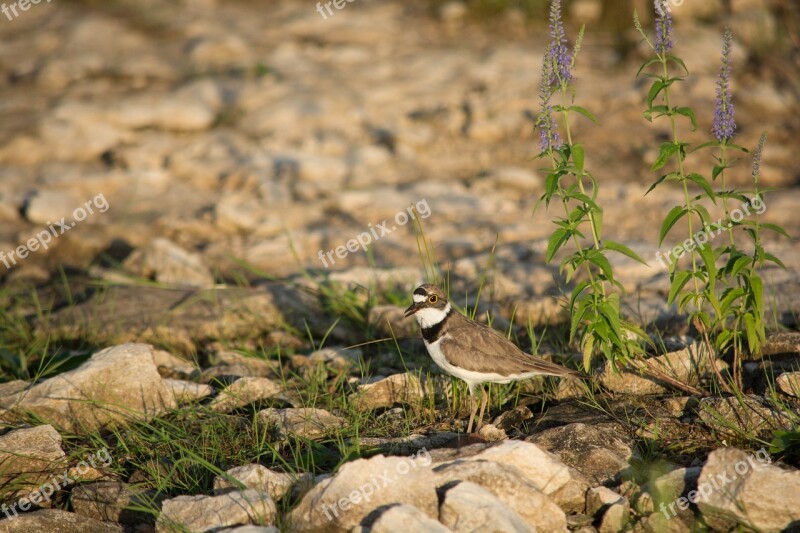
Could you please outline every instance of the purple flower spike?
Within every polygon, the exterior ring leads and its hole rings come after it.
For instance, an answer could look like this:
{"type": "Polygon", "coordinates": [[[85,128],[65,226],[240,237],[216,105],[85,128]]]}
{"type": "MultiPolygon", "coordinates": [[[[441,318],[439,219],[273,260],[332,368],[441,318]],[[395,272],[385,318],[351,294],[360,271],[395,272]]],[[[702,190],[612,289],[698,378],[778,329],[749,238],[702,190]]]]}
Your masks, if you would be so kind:
{"type": "Polygon", "coordinates": [[[655,50],[657,54],[662,55],[668,53],[673,46],[672,35],[672,21],[670,8],[668,4],[668,0],[654,0],[656,15],[655,27],[656,29],[655,50]]]}
{"type": "Polygon", "coordinates": [[[723,41],[723,45],[722,60],[719,77],[717,83],[715,116],[714,117],[712,131],[718,142],[725,143],[731,140],[736,129],[736,124],[734,118],[734,108],[730,86],[731,60],[732,36],[730,27],[726,27],[724,32],[723,41]]]}
{"type": "Polygon", "coordinates": [[[557,73],[561,81],[568,82],[572,79],[571,69],[572,57],[566,44],[567,42],[565,30],[561,17],[561,0],[552,0],[550,8],[550,29],[552,40],[550,44],[550,57],[555,60],[557,73]]]}
{"type": "Polygon", "coordinates": [[[761,136],[758,144],[754,154],[753,160],[752,177],[757,181],[760,175],[760,169],[763,153],[763,151],[767,136],[765,131],[761,136]]]}
{"type": "Polygon", "coordinates": [[[542,152],[552,149],[558,149],[561,145],[561,143],[550,99],[556,88],[554,65],[551,45],[548,45],[544,54],[540,84],[539,94],[541,107],[541,111],[536,124],[540,131],[541,139],[540,145],[542,152]]]}

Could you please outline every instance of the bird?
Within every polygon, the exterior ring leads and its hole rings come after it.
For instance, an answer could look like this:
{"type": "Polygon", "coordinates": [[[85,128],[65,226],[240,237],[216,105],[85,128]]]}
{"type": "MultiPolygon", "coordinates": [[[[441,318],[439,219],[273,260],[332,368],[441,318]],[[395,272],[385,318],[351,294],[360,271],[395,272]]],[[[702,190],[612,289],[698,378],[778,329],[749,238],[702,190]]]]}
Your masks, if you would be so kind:
{"type": "Polygon", "coordinates": [[[429,355],[438,366],[447,373],[464,381],[468,386],[472,408],[467,428],[467,434],[471,434],[477,407],[475,403],[475,387],[480,386],[482,397],[477,430],[481,426],[488,398],[483,384],[488,382],[505,384],[539,375],[586,378],[585,374],[535,356],[527,354],[499,332],[486,325],[473,321],[452,307],[445,293],[435,284],[423,284],[414,290],[412,297],[413,303],[403,312],[406,318],[414,316],[420,328],[423,341],[429,355]]]}

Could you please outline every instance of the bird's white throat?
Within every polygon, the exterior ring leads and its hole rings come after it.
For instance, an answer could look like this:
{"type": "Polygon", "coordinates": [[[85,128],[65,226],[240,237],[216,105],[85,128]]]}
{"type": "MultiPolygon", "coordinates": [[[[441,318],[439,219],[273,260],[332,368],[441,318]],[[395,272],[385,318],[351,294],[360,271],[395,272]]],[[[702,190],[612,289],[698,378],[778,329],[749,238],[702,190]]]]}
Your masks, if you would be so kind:
{"type": "Polygon", "coordinates": [[[414,316],[415,316],[420,327],[424,329],[435,326],[443,320],[451,310],[451,305],[448,303],[443,309],[429,308],[423,308],[416,312],[414,316]]]}

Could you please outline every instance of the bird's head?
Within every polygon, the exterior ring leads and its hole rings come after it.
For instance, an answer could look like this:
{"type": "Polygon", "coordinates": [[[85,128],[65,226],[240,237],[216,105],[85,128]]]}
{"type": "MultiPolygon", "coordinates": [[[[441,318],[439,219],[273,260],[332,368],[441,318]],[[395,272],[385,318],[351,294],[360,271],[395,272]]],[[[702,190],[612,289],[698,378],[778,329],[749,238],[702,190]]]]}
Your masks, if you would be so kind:
{"type": "Polygon", "coordinates": [[[415,316],[421,327],[425,328],[437,324],[447,316],[451,309],[449,302],[444,292],[436,286],[431,284],[420,285],[412,294],[413,302],[405,311],[405,317],[415,316]]]}

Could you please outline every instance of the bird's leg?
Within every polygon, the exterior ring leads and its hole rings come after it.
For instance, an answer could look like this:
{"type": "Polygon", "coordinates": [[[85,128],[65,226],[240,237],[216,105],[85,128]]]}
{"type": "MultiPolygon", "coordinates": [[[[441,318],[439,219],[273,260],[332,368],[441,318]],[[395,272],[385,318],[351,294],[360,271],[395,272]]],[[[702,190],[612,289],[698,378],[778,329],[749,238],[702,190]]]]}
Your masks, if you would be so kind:
{"type": "Polygon", "coordinates": [[[475,431],[479,431],[482,426],[482,423],[485,411],[486,405],[487,407],[488,396],[484,386],[482,384],[481,387],[482,399],[481,403],[480,412],[478,419],[478,425],[475,431]]]}
{"type": "Polygon", "coordinates": [[[467,430],[467,434],[471,434],[475,414],[477,410],[477,406],[476,404],[472,386],[469,386],[471,412],[468,424],[467,430]]]}

